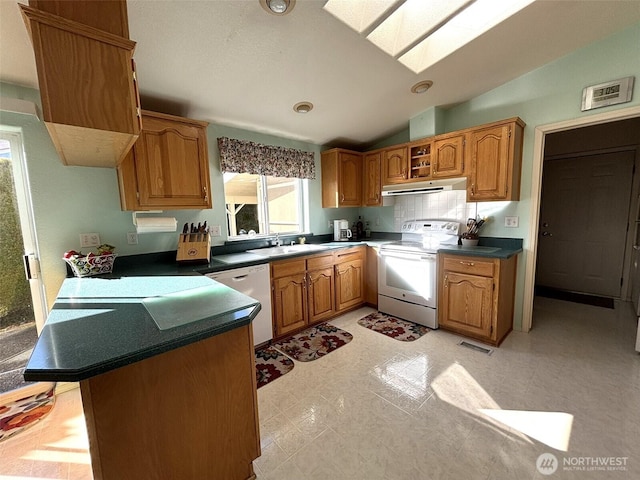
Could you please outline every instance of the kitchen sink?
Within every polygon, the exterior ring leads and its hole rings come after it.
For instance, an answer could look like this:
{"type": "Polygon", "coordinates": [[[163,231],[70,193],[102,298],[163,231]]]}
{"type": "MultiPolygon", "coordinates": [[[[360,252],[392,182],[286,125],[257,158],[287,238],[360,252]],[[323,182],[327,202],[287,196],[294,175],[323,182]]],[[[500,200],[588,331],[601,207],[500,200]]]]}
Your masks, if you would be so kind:
{"type": "Polygon", "coordinates": [[[268,257],[284,255],[306,252],[310,252],[329,249],[329,247],[323,245],[313,244],[297,244],[293,245],[287,245],[248,250],[246,251],[249,253],[268,257]]]}

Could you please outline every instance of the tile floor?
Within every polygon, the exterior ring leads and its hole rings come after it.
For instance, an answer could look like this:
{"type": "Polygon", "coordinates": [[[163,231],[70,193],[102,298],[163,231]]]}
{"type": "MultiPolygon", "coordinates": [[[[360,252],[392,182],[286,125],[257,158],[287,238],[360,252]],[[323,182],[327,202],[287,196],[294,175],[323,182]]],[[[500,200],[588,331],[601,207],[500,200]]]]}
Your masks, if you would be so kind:
{"type": "MultiPolygon", "coordinates": [[[[617,302],[614,310],[537,297],[533,330],[529,334],[514,332],[490,356],[457,345],[462,338],[440,330],[431,332],[415,342],[402,343],[357,325],[356,320],[372,311],[366,307],[331,322],[355,335],[352,342],[325,357],[309,363],[296,362],[294,371],[259,390],[262,455],[254,464],[259,480],[366,479],[604,479],[640,479],[640,355],[634,351],[636,321],[630,304],[617,302]],[[547,453],[555,455],[557,470],[537,469],[538,456],[547,453]],[[615,470],[593,464],[606,461],[618,463],[615,470]]],[[[0,479],[91,479],[91,474],[79,394],[76,390],[60,395],[56,407],[46,419],[19,436],[0,442],[0,479]]]]}

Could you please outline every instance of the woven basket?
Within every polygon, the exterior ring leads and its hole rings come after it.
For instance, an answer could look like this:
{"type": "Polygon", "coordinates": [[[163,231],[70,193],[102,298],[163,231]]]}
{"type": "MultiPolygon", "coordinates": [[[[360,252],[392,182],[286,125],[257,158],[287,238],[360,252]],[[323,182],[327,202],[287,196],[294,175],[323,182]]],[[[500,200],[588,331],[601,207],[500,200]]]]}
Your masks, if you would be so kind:
{"type": "Polygon", "coordinates": [[[75,276],[81,277],[91,276],[101,274],[112,273],[116,254],[105,254],[101,255],[64,258],[71,268],[75,276]]]}

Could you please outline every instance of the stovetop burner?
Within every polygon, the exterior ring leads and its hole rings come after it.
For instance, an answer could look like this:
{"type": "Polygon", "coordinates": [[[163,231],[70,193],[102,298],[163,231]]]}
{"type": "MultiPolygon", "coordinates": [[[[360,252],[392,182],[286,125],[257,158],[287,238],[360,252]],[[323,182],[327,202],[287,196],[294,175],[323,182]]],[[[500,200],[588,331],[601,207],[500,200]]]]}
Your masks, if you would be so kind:
{"type": "Polygon", "coordinates": [[[382,245],[381,249],[398,251],[435,253],[441,245],[448,245],[457,244],[460,227],[460,223],[454,221],[432,220],[416,220],[403,223],[402,228],[402,240],[382,245]]]}

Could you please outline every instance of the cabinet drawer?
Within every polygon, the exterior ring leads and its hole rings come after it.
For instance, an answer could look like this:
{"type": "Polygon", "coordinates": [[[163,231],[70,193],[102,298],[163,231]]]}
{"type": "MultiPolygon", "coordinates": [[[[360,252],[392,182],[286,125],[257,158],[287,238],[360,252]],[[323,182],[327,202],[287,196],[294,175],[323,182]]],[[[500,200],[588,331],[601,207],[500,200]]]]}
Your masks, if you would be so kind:
{"type": "Polygon", "coordinates": [[[298,259],[287,261],[275,262],[271,264],[271,274],[272,278],[277,278],[285,276],[294,275],[300,273],[305,273],[305,259],[298,259]]]}
{"type": "Polygon", "coordinates": [[[443,265],[445,271],[464,273],[489,277],[493,277],[494,273],[495,265],[493,260],[481,259],[477,257],[448,256],[444,258],[443,265]]]}
{"type": "Polygon", "coordinates": [[[306,261],[307,270],[314,270],[323,268],[333,266],[334,262],[334,257],[332,253],[324,255],[320,255],[308,258],[306,261]]]}
{"type": "Polygon", "coordinates": [[[359,246],[354,248],[346,249],[335,252],[335,263],[338,264],[355,260],[362,259],[364,258],[363,250],[359,246]]]}

